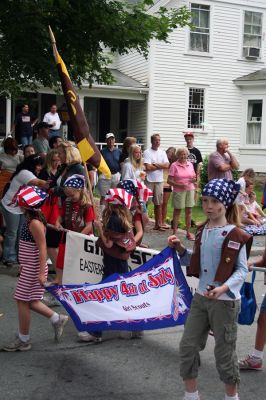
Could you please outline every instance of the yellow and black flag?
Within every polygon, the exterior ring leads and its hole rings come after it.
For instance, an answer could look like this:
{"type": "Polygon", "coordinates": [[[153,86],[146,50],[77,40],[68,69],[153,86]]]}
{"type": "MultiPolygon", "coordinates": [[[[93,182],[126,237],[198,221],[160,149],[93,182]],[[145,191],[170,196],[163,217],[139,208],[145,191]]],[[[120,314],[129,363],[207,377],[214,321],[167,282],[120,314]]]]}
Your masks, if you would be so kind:
{"type": "Polygon", "coordinates": [[[89,126],[80,104],[78,96],[72,83],[66,67],[62,59],[57,50],[55,39],[51,29],[49,26],[49,30],[53,48],[54,55],[57,66],[60,79],[67,106],[70,119],[70,122],[77,145],[81,155],[82,161],[85,162],[89,161],[91,164],[107,177],[111,178],[111,173],[107,165],[93,139],[91,135],[89,126]]]}

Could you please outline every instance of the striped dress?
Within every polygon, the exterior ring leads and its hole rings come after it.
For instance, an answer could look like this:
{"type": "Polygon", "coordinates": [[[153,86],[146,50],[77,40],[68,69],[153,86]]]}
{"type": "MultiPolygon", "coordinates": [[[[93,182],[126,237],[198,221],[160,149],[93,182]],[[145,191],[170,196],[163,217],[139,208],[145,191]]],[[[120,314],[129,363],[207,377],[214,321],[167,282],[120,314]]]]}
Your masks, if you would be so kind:
{"type": "MultiPolygon", "coordinates": [[[[27,221],[23,224],[19,244],[19,252],[18,256],[21,267],[20,275],[16,289],[14,297],[17,300],[28,302],[32,301],[41,300],[43,296],[45,290],[40,284],[38,278],[40,268],[39,257],[39,251],[37,247],[33,237],[29,229],[29,223],[31,222],[27,221]]],[[[46,276],[48,272],[48,266],[46,266],[46,276]]]]}

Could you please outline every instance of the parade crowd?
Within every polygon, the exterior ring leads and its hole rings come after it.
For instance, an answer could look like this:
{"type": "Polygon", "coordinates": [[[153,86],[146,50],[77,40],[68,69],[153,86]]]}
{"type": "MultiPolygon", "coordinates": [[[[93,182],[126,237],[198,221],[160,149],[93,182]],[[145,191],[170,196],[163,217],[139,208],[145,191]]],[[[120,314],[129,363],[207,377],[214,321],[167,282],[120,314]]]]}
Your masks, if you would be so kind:
{"type": "MultiPolygon", "coordinates": [[[[0,155],[0,195],[2,262],[8,269],[18,265],[21,269],[14,297],[18,307],[19,332],[15,340],[2,348],[6,351],[26,351],[31,349],[30,330],[30,314],[32,310],[48,318],[54,329],[55,340],[59,340],[69,317],[53,311],[47,298],[43,300],[48,271],[47,254],[56,272],[53,284],[62,284],[66,236],[66,231],[70,230],[88,235],[98,232],[98,245],[103,249],[103,279],[113,274],[127,272],[129,254],[138,246],[147,246],[143,242],[145,227],[148,221],[147,203],[151,199],[154,209],[154,229],[161,232],[172,229],[168,239],[168,245],[175,248],[180,257],[181,264],[188,266],[188,275],[198,277],[199,282],[180,345],[180,373],[185,385],[185,400],[199,400],[197,377],[200,363],[199,352],[204,349],[210,331],[215,339],[215,352],[216,366],[221,380],[225,385],[225,400],[238,400],[239,369],[262,369],[263,348],[266,341],[266,299],[261,305],[255,348],[251,354],[239,361],[236,356],[237,322],[240,305],[240,290],[248,272],[248,259],[252,238],[243,228],[250,225],[259,227],[264,225],[266,216],[257,201],[254,189],[255,172],[250,168],[244,171],[236,182],[233,178],[233,171],[239,169],[239,163],[230,149],[228,138],[217,139],[215,151],[210,154],[208,160],[208,181],[202,191],[202,208],[207,220],[197,228],[196,236],[191,231],[193,220],[193,209],[200,189],[200,170],[203,159],[200,150],[195,147],[193,132],[184,132],[184,147],[170,147],[165,151],[160,148],[160,136],[157,132],[151,136],[151,146],[144,150],[132,136],[125,139],[121,150],[117,147],[114,133],[106,133],[106,147],[100,151],[111,172],[111,178],[96,173],[92,165],[82,163],[79,151],[74,144],[62,139],[60,128],[61,124],[55,104],[37,126],[37,137],[32,141],[34,121],[26,104],[17,116],[12,131],[13,135],[3,141],[3,151],[0,155]],[[179,240],[178,229],[181,213],[184,208],[186,238],[195,243],[193,252],[185,247],[179,240]],[[87,183],[100,195],[100,202],[97,212],[87,183]],[[167,224],[167,207],[171,195],[173,210],[171,225],[167,224]],[[23,153],[19,148],[20,143],[23,147],[23,153]]],[[[77,337],[82,341],[97,343],[102,341],[102,332],[80,332],[77,337]]],[[[265,255],[254,265],[265,266],[265,255]]],[[[144,332],[134,332],[135,337],[141,338],[144,332]]]]}

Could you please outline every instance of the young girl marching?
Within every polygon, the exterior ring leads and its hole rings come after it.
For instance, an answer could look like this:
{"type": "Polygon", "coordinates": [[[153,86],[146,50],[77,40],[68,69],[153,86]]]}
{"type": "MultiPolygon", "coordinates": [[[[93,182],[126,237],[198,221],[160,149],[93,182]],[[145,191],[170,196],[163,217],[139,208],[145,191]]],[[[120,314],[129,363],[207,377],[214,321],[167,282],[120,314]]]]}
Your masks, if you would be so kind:
{"type": "Polygon", "coordinates": [[[25,222],[22,228],[19,244],[19,260],[21,267],[20,275],[14,297],[17,302],[19,323],[19,331],[17,339],[14,342],[3,347],[3,350],[11,352],[18,351],[27,351],[31,349],[30,334],[30,328],[31,310],[32,310],[50,319],[52,325],[55,333],[55,340],[58,341],[62,334],[64,327],[68,320],[68,316],[56,313],[41,302],[44,292],[44,285],[47,279],[47,275],[48,269],[46,261],[46,252],[45,229],[46,222],[42,214],[38,209],[44,203],[47,194],[36,187],[24,186],[15,197],[16,203],[23,210],[25,210],[25,222]]]}
{"type": "MultiPolygon", "coordinates": [[[[56,225],[59,230],[62,228],[84,234],[89,234],[93,233],[92,221],[94,221],[94,213],[93,208],[90,203],[89,195],[85,187],[85,179],[83,175],[73,175],[64,182],[63,188],[66,198],[62,210],[61,215],[57,217],[56,225]]],[[[66,235],[63,231],[62,240],[59,246],[58,258],[57,259],[55,283],[62,284],[62,279],[64,263],[66,235]]]]}
{"type": "MultiPolygon", "coordinates": [[[[96,220],[94,224],[97,228],[99,232],[99,238],[96,244],[103,249],[103,279],[115,273],[122,274],[128,272],[128,259],[131,252],[135,249],[136,245],[132,230],[132,217],[130,211],[130,209],[133,197],[123,189],[117,188],[119,189],[110,189],[105,198],[106,206],[103,213],[102,223],[96,220]]],[[[98,343],[102,341],[102,332],[98,331],[88,333],[85,341],[98,343]]]]}
{"type": "MultiPolygon", "coordinates": [[[[180,345],[180,374],[184,381],[185,387],[185,395],[184,400],[196,400],[200,399],[198,392],[197,381],[199,362],[199,352],[205,348],[209,330],[213,331],[215,342],[215,353],[216,365],[220,378],[225,383],[225,400],[238,400],[237,387],[240,380],[237,358],[235,350],[237,335],[237,325],[240,303],[240,290],[248,271],[247,264],[247,250],[251,249],[252,237],[237,227],[239,223],[237,209],[233,203],[240,189],[240,185],[224,179],[213,179],[205,185],[202,194],[202,207],[208,221],[199,228],[197,233],[193,252],[185,248],[176,236],[169,236],[168,241],[169,245],[176,248],[180,256],[181,265],[189,265],[187,272],[188,276],[200,277],[198,288],[194,296],[191,308],[180,345]]],[[[210,397],[216,399],[214,392],[210,397]]]]}

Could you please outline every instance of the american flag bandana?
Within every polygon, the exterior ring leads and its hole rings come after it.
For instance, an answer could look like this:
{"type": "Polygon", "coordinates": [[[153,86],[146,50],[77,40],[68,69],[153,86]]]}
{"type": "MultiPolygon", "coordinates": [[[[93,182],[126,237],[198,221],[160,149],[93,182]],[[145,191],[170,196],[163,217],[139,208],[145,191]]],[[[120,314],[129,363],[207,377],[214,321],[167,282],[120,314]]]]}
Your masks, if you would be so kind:
{"type": "Polygon", "coordinates": [[[143,183],[139,181],[137,181],[137,195],[139,200],[144,202],[146,203],[148,201],[149,197],[153,197],[153,192],[143,183]]]}
{"type": "Polygon", "coordinates": [[[121,205],[125,206],[129,209],[131,208],[131,204],[132,202],[133,196],[126,191],[126,190],[118,188],[114,188],[116,189],[110,189],[105,197],[105,201],[111,204],[117,205],[121,205]]]}
{"type": "Polygon", "coordinates": [[[214,179],[210,181],[204,186],[202,193],[202,196],[210,196],[215,198],[220,202],[227,208],[234,203],[235,200],[240,190],[240,185],[235,182],[231,180],[221,179],[214,179]]]}
{"type": "Polygon", "coordinates": [[[38,209],[45,201],[49,195],[38,187],[36,186],[24,186],[19,189],[19,190],[14,196],[11,204],[25,208],[30,209],[38,209]]]}
{"type": "Polygon", "coordinates": [[[83,175],[75,174],[66,179],[66,180],[63,185],[63,187],[67,187],[77,189],[84,189],[85,185],[85,178],[83,175]]]}
{"type": "Polygon", "coordinates": [[[132,180],[128,179],[129,180],[124,180],[119,183],[119,187],[125,189],[128,193],[137,198],[137,200],[147,203],[149,197],[153,197],[153,193],[145,184],[141,182],[136,180],[132,180]]]}

